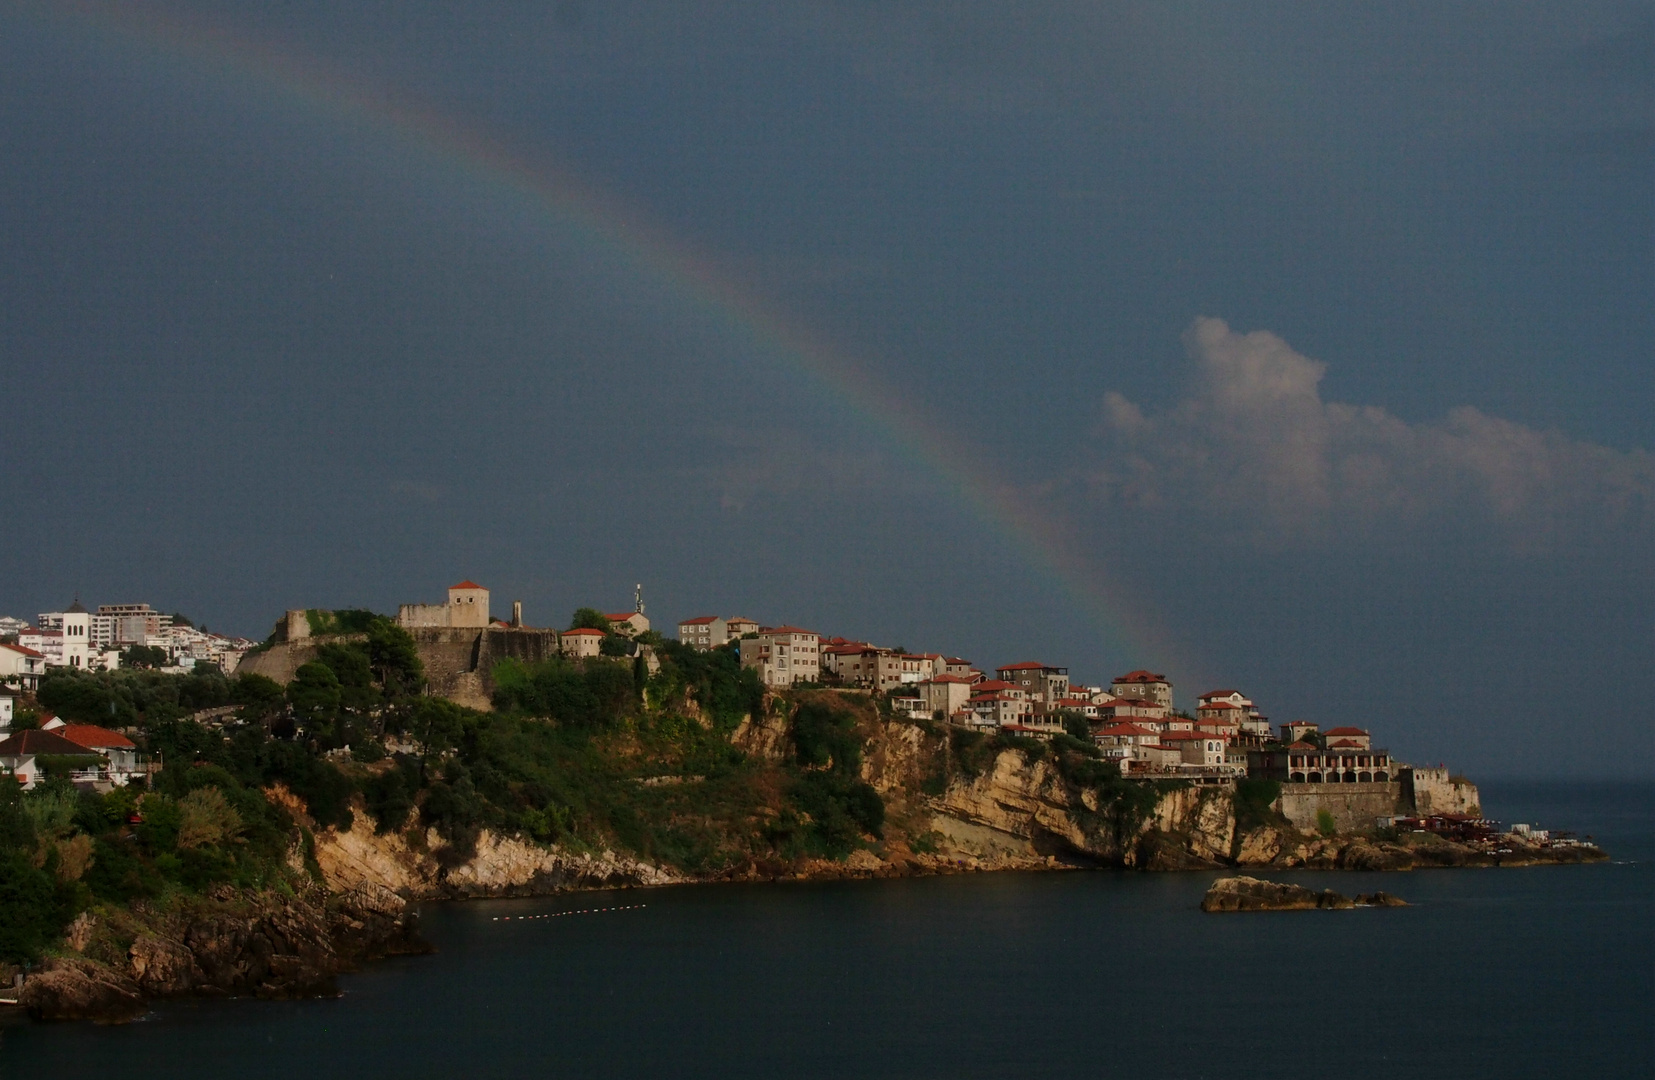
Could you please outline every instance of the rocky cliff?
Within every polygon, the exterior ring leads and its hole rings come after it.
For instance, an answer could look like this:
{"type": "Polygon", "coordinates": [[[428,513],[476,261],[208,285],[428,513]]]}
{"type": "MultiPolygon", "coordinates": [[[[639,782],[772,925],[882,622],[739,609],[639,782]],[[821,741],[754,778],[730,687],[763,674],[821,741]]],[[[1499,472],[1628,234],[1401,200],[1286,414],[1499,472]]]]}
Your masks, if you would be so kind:
{"type": "Polygon", "coordinates": [[[88,1019],[100,1022],[125,1022],[145,1013],[149,999],[192,995],[283,998],[337,995],[335,976],[367,960],[389,955],[429,951],[417,932],[416,917],[404,897],[375,884],[364,882],[332,893],[317,887],[305,896],[245,892],[226,886],[162,912],[140,901],[126,908],[82,914],[70,928],[64,953],[50,958],[24,983],[19,1002],[39,1019],[88,1019]]]}

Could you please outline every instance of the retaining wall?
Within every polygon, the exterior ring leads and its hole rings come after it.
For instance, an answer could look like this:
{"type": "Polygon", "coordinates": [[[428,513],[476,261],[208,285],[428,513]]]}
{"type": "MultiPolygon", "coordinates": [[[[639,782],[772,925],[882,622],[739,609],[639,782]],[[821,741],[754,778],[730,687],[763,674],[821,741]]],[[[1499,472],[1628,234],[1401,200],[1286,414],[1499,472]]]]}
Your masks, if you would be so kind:
{"type": "Polygon", "coordinates": [[[1364,831],[1373,829],[1378,818],[1396,816],[1401,805],[1402,787],[1401,782],[1343,784],[1282,783],[1277,809],[1299,829],[1313,833],[1318,827],[1318,812],[1325,810],[1331,814],[1339,831],[1364,831]]]}

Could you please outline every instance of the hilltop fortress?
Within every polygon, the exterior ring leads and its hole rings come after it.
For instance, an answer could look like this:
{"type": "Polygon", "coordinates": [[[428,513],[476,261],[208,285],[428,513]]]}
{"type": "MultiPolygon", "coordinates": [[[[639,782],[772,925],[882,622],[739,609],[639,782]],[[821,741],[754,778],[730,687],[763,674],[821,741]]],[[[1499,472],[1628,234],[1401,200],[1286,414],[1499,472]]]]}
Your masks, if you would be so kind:
{"type": "MultiPolygon", "coordinates": [[[[545,660],[564,651],[563,636],[555,629],[523,626],[521,601],[514,602],[511,622],[490,618],[490,590],[468,579],[450,587],[446,604],[400,604],[396,621],[412,636],[426,673],[430,693],[479,710],[492,709],[492,669],[501,660],[509,658],[531,662],[545,660]]],[[[333,641],[361,640],[364,635],[336,632],[330,611],[312,609],[288,611],[277,625],[271,646],[247,656],[237,670],[263,675],[285,685],[292,680],[299,667],[316,658],[321,647],[333,641]]]]}

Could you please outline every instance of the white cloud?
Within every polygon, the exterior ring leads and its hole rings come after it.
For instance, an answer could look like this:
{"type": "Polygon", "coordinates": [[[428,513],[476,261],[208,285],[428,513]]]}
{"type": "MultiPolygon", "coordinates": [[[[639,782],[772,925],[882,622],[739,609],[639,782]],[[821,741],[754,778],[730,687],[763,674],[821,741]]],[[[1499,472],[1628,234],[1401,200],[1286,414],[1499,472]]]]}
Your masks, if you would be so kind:
{"type": "Polygon", "coordinates": [[[1548,543],[1579,530],[1619,523],[1647,529],[1655,506],[1655,458],[1642,449],[1624,452],[1491,416],[1467,405],[1453,409],[1439,422],[1412,424],[1380,408],[1323,401],[1319,387],[1326,365],[1295,352],[1282,338],[1268,332],[1237,333],[1219,318],[1197,318],[1184,339],[1200,370],[1194,394],[1166,412],[1152,415],[1113,392],[1105,400],[1101,425],[1109,448],[1091,480],[1114,501],[1203,511],[1213,532],[1282,540],[1356,528],[1368,530],[1435,519],[1480,517],[1508,530],[1525,546],[1548,543]]]}

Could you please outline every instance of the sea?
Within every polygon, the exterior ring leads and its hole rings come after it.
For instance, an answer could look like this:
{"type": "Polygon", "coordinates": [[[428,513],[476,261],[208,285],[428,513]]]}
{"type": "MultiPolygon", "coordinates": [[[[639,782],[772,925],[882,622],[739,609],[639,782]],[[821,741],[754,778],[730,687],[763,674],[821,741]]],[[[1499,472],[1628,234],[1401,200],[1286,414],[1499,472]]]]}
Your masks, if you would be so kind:
{"type": "Polygon", "coordinates": [[[1614,857],[1603,865],[1388,873],[1272,872],[1269,877],[1352,894],[1382,889],[1407,899],[1409,908],[1205,915],[1197,905],[1216,874],[1111,871],[977,874],[883,881],[682,887],[425,905],[421,924],[437,953],[380,962],[342,979],[342,998],[301,1002],[189,1001],[162,1003],[145,1020],[125,1026],[33,1023],[9,1007],[0,1018],[0,1076],[117,1078],[526,1077],[1381,1077],[1388,1078],[1655,1077],[1655,784],[1483,784],[1490,815],[1593,835],[1614,857]]]}

